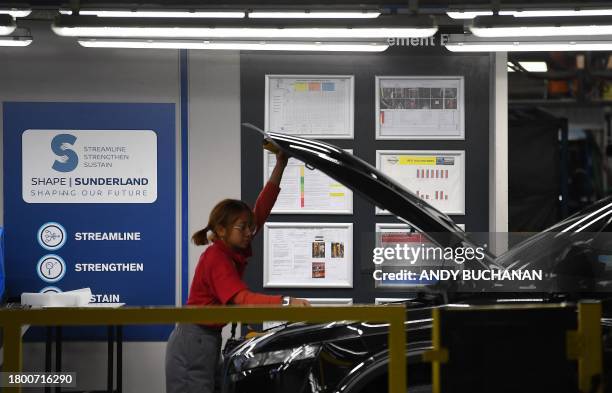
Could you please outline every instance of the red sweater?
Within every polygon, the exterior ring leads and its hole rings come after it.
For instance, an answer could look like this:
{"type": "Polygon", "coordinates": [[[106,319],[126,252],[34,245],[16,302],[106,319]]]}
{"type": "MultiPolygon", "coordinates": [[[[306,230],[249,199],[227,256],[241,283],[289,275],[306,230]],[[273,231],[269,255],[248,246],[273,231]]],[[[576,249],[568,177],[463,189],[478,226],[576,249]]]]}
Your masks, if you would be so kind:
{"type": "MultiPolygon", "coordinates": [[[[216,239],[201,255],[197,265],[189,293],[187,305],[223,305],[233,302],[233,298],[239,293],[237,304],[247,301],[252,304],[281,304],[281,296],[273,296],[257,294],[253,295],[248,292],[240,293],[248,289],[242,278],[249,258],[252,254],[251,244],[245,249],[237,251],[230,248],[221,241],[216,239]]],[[[260,231],[269,215],[280,191],[280,187],[268,181],[257,199],[253,210],[255,215],[256,235],[260,231]]],[[[221,328],[226,324],[210,324],[209,327],[221,328]]]]}

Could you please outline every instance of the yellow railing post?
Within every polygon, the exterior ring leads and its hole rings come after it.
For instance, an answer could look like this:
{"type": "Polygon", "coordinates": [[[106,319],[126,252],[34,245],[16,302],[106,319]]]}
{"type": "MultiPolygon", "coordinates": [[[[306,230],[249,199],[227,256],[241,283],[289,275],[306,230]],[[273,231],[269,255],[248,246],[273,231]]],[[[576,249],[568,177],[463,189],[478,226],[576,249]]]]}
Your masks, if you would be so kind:
{"type": "Polygon", "coordinates": [[[598,376],[600,381],[598,389],[594,392],[599,393],[603,393],[602,352],[602,333],[601,322],[602,308],[601,303],[588,302],[584,302],[578,304],[578,325],[579,347],[578,369],[579,373],[579,391],[584,392],[588,392],[592,391],[593,377],[598,376]]]}
{"type": "Polygon", "coordinates": [[[442,389],[441,382],[441,365],[447,362],[449,357],[448,350],[442,347],[441,338],[441,311],[438,307],[432,310],[432,349],[423,353],[423,360],[432,363],[432,393],[441,393],[442,389]]]}
{"type": "MultiPolygon", "coordinates": [[[[22,346],[21,327],[20,323],[8,322],[3,324],[3,332],[4,336],[3,343],[3,356],[4,358],[2,370],[4,372],[13,372],[17,373],[22,371],[22,346]]],[[[14,388],[5,388],[1,390],[9,393],[20,393],[21,391],[20,387],[16,387],[14,388]]]]}
{"type": "Polygon", "coordinates": [[[390,353],[389,374],[388,376],[390,393],[405,393],[407,384],[406,367],[406,358],[405,354],[406,350],[406,331],[404,326],[405,316],[403,315],[394,315],[390,322],[390,326],[388,338],[390,353]]]}

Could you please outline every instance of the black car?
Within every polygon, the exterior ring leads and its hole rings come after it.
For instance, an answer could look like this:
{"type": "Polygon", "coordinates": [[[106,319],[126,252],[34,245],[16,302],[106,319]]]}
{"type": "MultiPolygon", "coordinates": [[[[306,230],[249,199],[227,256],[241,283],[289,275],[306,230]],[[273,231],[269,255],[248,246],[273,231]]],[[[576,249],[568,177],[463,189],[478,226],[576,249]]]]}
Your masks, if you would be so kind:
{"type": "MultiPolygon", "coordinates": [[[[470,269],[542,269],[546,276],[538,282],[492,281],[476,286],[472,283],[453,280],[425,285],[417,296],[403,302],[407,310],[407,375],[410,391],[419,392],[431,391],[431,365],[422,361],[422,354],[431,347],[432,309],[439,307],[526,302],[570,302],[582,299],[598,299],[603,302],[604,368],[609,374],[612,369],[612,302],[612,235],[612,197],[602,200],[546,230],[528,238],[498,257],[488,254],[470,269]]],[[[358,392],[363,393],[386,392],[388,356],[387,341],[388,326],[384,324],[339,321],[327,324],[293,323],[269,330],[263,335],[245,341],[225,357],[223,391],[229,393],[264,392],[358,392]]],[[[443,247],[456,247],[467,244],[476,245],[451,219],[364,161],[328,143],[277,133],[263,134],[271,143],[293,157],[337,180],[374,204],[387,210],[424,234],[434,243],[443,247]]],[[[491,391],[508,391],[501,388],[505,381],[500,381],[500,388],[491,391]]],[[[559,376],[571,380],[574,376],[559,376]]],[[[518,353],[515,361],[522,361],[518,353]]]]}

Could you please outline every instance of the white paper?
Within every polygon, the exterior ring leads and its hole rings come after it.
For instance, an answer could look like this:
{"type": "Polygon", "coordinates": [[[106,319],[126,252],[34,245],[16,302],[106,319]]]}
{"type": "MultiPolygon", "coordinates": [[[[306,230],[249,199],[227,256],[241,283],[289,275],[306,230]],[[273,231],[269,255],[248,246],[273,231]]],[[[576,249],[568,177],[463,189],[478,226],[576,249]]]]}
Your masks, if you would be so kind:
{"type": "Polygon", "coordinates": [[[378,305],[382,305],[380,304],[399,302],[409,300],[409,298],[375,298],[375,304],[378,305]]]}
{"type": "MultiPolygon", "coordinates": [[[[352,193],[349,189],[320,171],[308,169],[304,163],[294,158],[290,158],[284,172],[280,186],[281,190],[271,213],[285,213],[308,214],[324,213],[333,214],[352,214],[352,193]]],[[[267,181],[276,163],[276,156],[264,150],[264,182],[267,181]]]]}
{"type": "MultiPolygon", "coordinates": [[[[461,151],[377,151],[377,168],[425,201],[442,212],[448,214],[465,214],[465,152],[461,151]]],[[[377,208],[377,214],[383,213],[381,209],[377,208]]]]}
{"type": "Polygon", "coordinates": [[[319,138],[353,138],[353,76],[290,75],[266,75],[266,98],[265,130],[319,138]]]}
{"type": "Polygon", "coordinates": [[[57,293],[53,292],[37,293],[22,293],[21,298],[21,303],[24,305],[29,305],[33,307],[81,307],[86,306],[89,302],[92,294],[90,288],[85,288],[77,290],[69,291],[57,293]]]}
{"type": "Polygon", "coordinates": [[[352,224],[302,223],[266,223],[264,229],[265,244],[264,255],[264,287],[327,287],[348,288],[352,287],[352,224]]]}
{"type": "Polygon", "coordinates": [[[464,139],[464,77],[376,77],[376,92],[377,139],[464,139]]]}

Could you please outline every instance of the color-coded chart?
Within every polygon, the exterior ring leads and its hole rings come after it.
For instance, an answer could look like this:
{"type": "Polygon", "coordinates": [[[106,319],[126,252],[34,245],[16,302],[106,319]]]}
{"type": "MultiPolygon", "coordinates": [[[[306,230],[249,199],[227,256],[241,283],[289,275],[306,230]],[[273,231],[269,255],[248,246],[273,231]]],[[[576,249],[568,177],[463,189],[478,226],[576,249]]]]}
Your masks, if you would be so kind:
{"type": "Polygon", "coordinates": [[[419,178],[428,178],[437,179],[448,178],[448,170],[443,170],[435,169],[437,170],[429,169],[416,169],[416,177],[419,178]]]}
{"type": "MultiPolygon", "coordinates": [[[[280,187],[281,191],[271,213],[299,213],[310,214],[314,213],[343,214],[352,214],[352,192],[346,187],[319,171],[307,169],[304,163],[294,158],[290,158],[284,172],[280,187]]],[[[264,150],[264,179],[267,181],[276,163],[276,156],[264,150]]]]}
{"type": "Polygon", "coordinates": [[[303,208],[305,207],[304,198],[305,198],[304,193],[304,177],[305,167],[303,166],[299,166],[300,174],[300,207],[303,208]]]}
{"type": "Polygon", "coordinates": [[[353,90],[354,80],[353,76],[316,76],[266,75],[266,97],[265,126],[267,130],[296,135],[302,135],[320,138],[352,138],[354,122],[353,109],[353,90]]]}
{"type": "MultiPolygon", "coordinates": [[[[377,151],[377,167],[383,172],[412,192],[418,197],[444,213],[451,214],[465,214],[465,152],[461,151],[377,151]]],[[[377,214],[385,214],[386,212],[377,208],[377,214]]]]}

